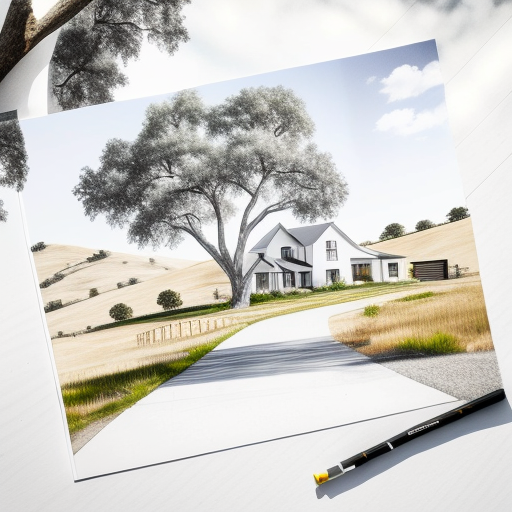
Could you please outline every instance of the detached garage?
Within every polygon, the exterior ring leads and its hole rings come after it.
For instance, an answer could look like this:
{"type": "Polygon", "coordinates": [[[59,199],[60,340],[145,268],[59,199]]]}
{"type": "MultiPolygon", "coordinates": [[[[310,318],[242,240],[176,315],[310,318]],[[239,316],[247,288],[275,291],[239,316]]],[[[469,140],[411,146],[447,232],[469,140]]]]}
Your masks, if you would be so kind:
{"type": "Polygon", "coordinates": [[[413,266],[413,276],[421,281],[432,281],[448,279],[448,260],[444,259],[445,260],[438,260],[414,262],[411,262],[413,266]]]}

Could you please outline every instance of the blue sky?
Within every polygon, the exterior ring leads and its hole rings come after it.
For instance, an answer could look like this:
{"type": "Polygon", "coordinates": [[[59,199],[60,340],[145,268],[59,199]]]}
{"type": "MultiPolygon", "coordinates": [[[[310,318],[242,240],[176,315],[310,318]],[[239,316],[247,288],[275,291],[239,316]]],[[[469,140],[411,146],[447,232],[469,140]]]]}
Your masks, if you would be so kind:
{"type": "MultiPolygon", "coordinates": [[[[451,207],[465,204],[444,102],[444,92],[435,41],[428,41],[409,46],[198,87],[199,92],[207,104],[216,104],[245,87],[284,85],[305,101],[307,110],[316,125],[315,140],[321,150],[330,152],[349,186],[349,197],[337,218],[332,220],[355,241],[376,240],[387,224],[397,221],[412,231],[417,221],[424,219],[442,223],[451,207]]],[[[127,243],[125,233],[118,229],[113,230],[99,217],[93,223],[84,217],[81,205],[71,193],[84,166],[97,168],[103,147],[109,138],[134,139],[139,131],[148,105],[170,97],[164,95],[85,108],[21,122],[29,155],[30,175],[23,194],[31,240],[68,244],[126,252],[137,252],[136,246],[127,243]]],[[[299,223],[288,213],[269,217],[255,230],[249,241],[248,248],[279,221],[289,228],[299,223]]],[[[204,259],[208,257],[193,240],[187,240],[174,251],[159,249],[158,253],[181,258],[204,259]]],[[[236,230],[232,230],[231,245],[236,242],[236,230]]],[[[141,252],[151,254],[153,249],[145,248],[141,252]]]]}

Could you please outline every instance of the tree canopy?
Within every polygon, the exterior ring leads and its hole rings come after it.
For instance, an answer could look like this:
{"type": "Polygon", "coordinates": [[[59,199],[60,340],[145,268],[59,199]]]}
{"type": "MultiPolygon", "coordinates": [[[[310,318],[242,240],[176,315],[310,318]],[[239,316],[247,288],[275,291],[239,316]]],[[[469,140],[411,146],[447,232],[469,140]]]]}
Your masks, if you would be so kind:
{"type": "Polygon", "coordinates": [[[436,226],[435,225],[432,221],[431,221],[427,219],[426,220],[422,220],[418,221],[415,227],[415,230],[418,231],[429,229],[436,226]]]}
{"type": "MultiPolygon", "coordinates": [[[[15,112],[10,112],[5,114],[0,115],[0,187],[7,187],[12,188],[18,191],[22,190],[28,173],[27,154],[23,135],[15,112]]],[[[0,200],[0,221],[6,221],[7,217],[7,213],[3,206],[3,201],[0,200]]]]}
{"type": "Polygon", "coordinates": [[[157,298],[157,304],[162,306],[164,310],[168,310],[175,309],[182,305],[184,303],[181,299],[180,293],[169,289],[161,292],[160,293],[157,298]]]}
{"type": "Polygon", "coordinates": [[[396,238],[405,234],[405,227],[398,223],[393,223],[386,226],[384,230],[380,235],[379,240],[383,241],[389,239],[396,238]]]}
{"type": "Polygon", "coordinates": [[[194,238],[220,266],[231,281],[234,308],[249,305],[250,281],[258,260],[247,269],[243,269],[245,247],[250,234],[261,221],[271,214],[288,210],[300,221],[307,222],[334,217],[347,197],[348,189],[329,153],[320,151],[312,139],[314,125],[306,110],[304,102],[290,90],[279,86],[244,89],[217,106],[207,108],[195,91],[183,91],[164,103],[149,105],[140,134],[133,142],[117,139],[110,139],[104,148],[99,169],[84,168],[74,194],[83,204],[86,215],[93,219],[99,214],[104,214],[110,226],[128,227],[128,239],[142,247],[149,245],[175,248],[187,234],[194,238]],[[225,223],[236,215],[238,224],[238,242],[232,253],[227,249],[225,223]],[[216,226],[217,235],[215,243],[207,239],[203,229],[208,223],[216,226]]]}
{"type": "Polygon", "coordinates": [[[461,220],[470,216],[469,212],[467,207],[461,207],[463,206],[459,207],[455,207],[451,209],[447,215],[448,222],[452,222],[456,221],[461,220]]]}
{"type": "Polygon", "coordinates": [[[49,77],[51,90],[59,107],[65,110],[84,106],[113,101],[113,92],[116,88],[128,84],[128,79],[121,71],[119,64],[121,62],[126,66],[129,61],[138,58],[144,38],[170,55],[175,53],[180,43],[188,40],[188,34],[183,24],[182,8],[191,1],[189,0],[94,0],[62,28],[51,60],[49,77]]]}
{"type": "Polygon", "coordinates": [[[116,321],[126,320],[133,317],[133,309],[125,304],[123,303],[118,303],[112,307],[109,311],[109,316],[116,321]]]}

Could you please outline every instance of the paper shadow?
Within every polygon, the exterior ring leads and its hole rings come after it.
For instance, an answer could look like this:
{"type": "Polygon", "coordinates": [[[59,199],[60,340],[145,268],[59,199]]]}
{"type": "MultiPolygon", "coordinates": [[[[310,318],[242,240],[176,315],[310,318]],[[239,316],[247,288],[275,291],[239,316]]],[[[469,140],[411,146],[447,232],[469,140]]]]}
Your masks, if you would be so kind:
{"type": "Polygon", "coordinates": [[[453,423],[419,438],[371,461],[338,478],[316,487],[316,493],[318,500],[326,496],[331,499],[363,484],[373,478],[397,465],[411,457],[472,433],[506,424],[512,422],[512,410],[507,399],[488,408],[477,412],[470,416],[453,423]]]}

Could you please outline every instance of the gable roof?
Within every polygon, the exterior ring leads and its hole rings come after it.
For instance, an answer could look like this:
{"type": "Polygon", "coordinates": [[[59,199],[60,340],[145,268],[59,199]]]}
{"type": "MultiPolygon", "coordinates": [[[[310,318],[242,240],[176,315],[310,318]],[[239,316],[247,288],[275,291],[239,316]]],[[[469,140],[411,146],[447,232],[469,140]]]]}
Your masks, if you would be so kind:
{"type": "Polygon", "coordinates": [[[333,223],[327,223],[323,224],[306,226],[288,229],[288,232],[302,243],[302,245],[307,246],[314,244],[320,237],[333,223]]]}
{"type": "Polygon", "coordinates": [[[295,228],[287,229],[279,223],[256,244],[249,252],[252,253],[264,253],[270,243],[278,232],[282,230],[297,240],[298,243],[305,247],[313,245],[330,226],[351,245],[361,251],[372,256],[383,259],[400,258],[405,258],[405,256],[389,254],[377,251],[358,245],[352,240],[332,222],[317,225],[305,226],[295,228]]]}

